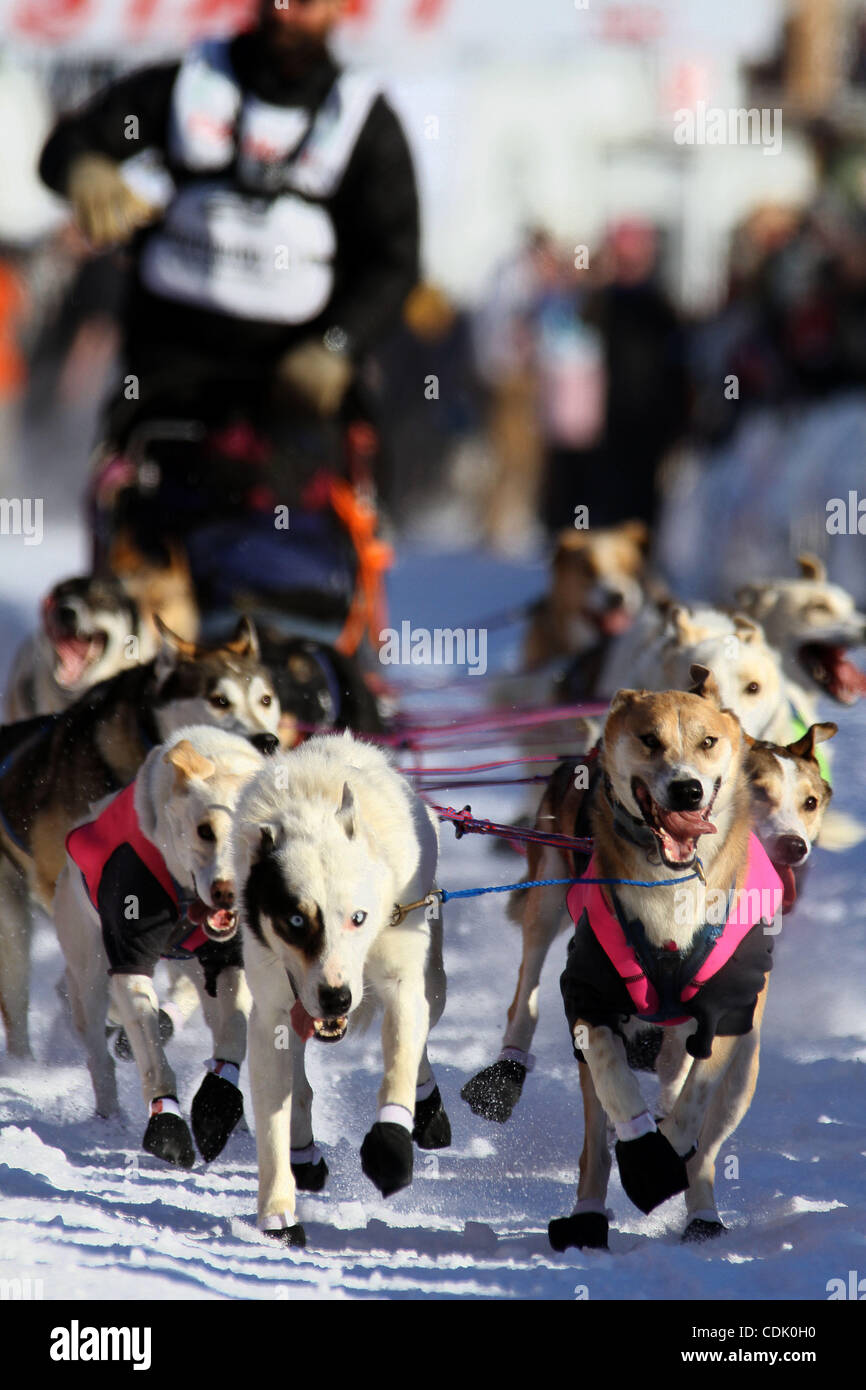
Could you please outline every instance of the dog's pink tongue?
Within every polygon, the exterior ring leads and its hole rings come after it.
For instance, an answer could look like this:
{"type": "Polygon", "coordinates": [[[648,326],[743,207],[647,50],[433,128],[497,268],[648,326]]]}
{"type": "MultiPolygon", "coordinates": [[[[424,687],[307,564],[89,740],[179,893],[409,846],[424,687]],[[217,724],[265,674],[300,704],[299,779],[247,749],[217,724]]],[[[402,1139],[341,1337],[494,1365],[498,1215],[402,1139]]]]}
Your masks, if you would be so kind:
{"type": "Polygon", "coordinates": [[[716,828],[709,819],[705,810],[689,811],[670,811],[658,809],[658,818],[663,829],[674,839],[680,841],[696,839],[699,835],[716,833],[716,828]]]}
{"type": "Polygon", "coordinates": [[[600,630],[606,635],[617,635],[623,633],[631,626],[632,619],[626,608],[618,608],[602,615],[598,623],[600,630]]]}
{"type": "Polygon", "coordinates": [[[300,1000],[296,1000],[290,1011],[290,1019],[295,1032],[302,1041],[308,1041],[314,1034],[314,1019],[307,1011],[300,1000]]]}
{"type": "Polygon", "coordinates": [[[207,914],[207,919],[208,923],[214,930],[222,932],[231,929],[234,925],[235,919],[235,915],[233,911],[223,909],[207,914]]]}
{"type": "Polygon", "coordinates": [[[787,913],[795,904],[797,895],[796,882],[792,866],[787,865],[775,865],[776,871],[782,883],[783,891],[783,899],[782,903],[783,913],[787,913]]]}
{"type": "Polygon", "coordinates": [[[54,644],[59,663],[56,675],[57,682],[65,688],[74,684],[81,678],[87,666],[90,650],[90,640],[86,638],[71,637],[60,639],[54,644]]]}
{"type": "Polygon", "coordinates": [[[832,664],[834,684],[848,696],[860,696],[866,694],[866,673],[862,672],[855,664],[844,656],[841,650],[836,650],[833,654],[832,664]]]}

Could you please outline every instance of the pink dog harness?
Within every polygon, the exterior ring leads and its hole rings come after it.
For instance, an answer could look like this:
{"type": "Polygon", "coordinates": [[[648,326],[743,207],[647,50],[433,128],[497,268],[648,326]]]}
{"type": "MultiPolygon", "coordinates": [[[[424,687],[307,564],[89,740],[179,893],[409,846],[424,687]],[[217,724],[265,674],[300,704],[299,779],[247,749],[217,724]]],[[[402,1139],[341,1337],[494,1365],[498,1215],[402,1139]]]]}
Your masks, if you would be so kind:
{"type": "MultiPolygon", "coordinates": [[[[706,924],[698,935],[685,963],[687,967],[694,960],[696,967],[678,991],[677,1002],[685,1004],[724,966],[753,927],[761,920],[772,920],[781,905],[783,894],[782,883],[758,838],[750,834],[746,877],[742,890],[730,890],[726,920],[723,925],[706,924]]],[[[637,923],[626,924],[622,912],[615,912],[606,904],[600,885],[579,881],[567,893],[567,907],[576,927],[585,913],[593,934],[623,982],[634,1005],[636,1014],[645,1021],[671,1026],[686,1022],[691,1015],[676,1016],[660,998],[656,986],[641,963],[632,933],[637,923]]],[[[587,877],[600,877],[594,854],[586,870],[587,877]]],[[[678,949],[671,941],[666,948],[672,952],[678,949]]]]}

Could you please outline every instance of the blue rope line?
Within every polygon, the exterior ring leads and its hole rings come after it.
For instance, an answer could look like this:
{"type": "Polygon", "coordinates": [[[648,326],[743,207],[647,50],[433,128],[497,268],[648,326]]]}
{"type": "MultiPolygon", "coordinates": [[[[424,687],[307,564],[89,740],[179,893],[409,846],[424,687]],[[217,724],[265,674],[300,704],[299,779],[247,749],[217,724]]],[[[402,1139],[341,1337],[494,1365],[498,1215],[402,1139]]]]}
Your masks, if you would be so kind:
{"type": "Polygon", "coordinates": [[[688,875],[671,880],[653,881],[627,880],[612,878],[555,879],[527,881],[503,885],[452,891],[435,890],[443,903],[453,898],[465,898],[529,887],[571,885],[576,883],[636,886],[655,888],[680,884],[701,877],[696,871],[688,875]]]}

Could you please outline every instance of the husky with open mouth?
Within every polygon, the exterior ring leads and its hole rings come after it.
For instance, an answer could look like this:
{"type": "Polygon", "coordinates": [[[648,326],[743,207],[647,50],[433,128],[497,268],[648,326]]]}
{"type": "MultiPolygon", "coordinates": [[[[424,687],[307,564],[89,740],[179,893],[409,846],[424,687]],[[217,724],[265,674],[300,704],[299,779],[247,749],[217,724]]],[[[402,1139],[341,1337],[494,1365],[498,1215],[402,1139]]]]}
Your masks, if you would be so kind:
{"type": "Polygon", "coordinates": [[[819,695],[825,695],[844,707],[855,704],[866,692],[866,675],[849,659],[848,651],[866,644],[866,614],[858,611],[851,595],[839,585],[829,583],[823,561],[805,553],[799,557],[800,577],[747,585],[737,592],[737,604],[762,624],[769,643],[780,652],[790,701],[804,728],[815,721],[819,695]]]}
{"type": "Polygon", "coordinates": [[[142,621],[137,605],[117,580],[109,577],[81,576],[56,584],[42,602],[40,629],[21,646],[14,662],[7,691],[5,715],[10,722],[27,719],[39,714],[60,712],[74,703],[86,690],[132,665],[150,660],[157,647],[152,627],[142,621]]]}
{"type": "Polygon", "coordinates": [[[381,751],[346,734],[314,738],[293,752],[272,758],[245,790],[238,808],[235,839],[235,867],[242,900],[245,968],[254,1004],[250,1025],[250,1062],[259,1167],[259,1229],[289,1244],[303,1244],[305,1235],[295,1219],[295,1189],[320,1190],[329,1172],[313,1138],[310,1087],[303,1068],[306,1041],[338,1044],[352,1023],[368,1021],[376,1000],[383,1005],[382,1043],[385,1067],[377,1118],[361,1145],[362,1169],[385,1197],[411,1183],[413,1170],[412,1139],[423,1149],[449,1145],[450,1128],[427,1056],[427,1034],[440,1017],[445,1000],[440,903],[431,897],[438,858],[437,819],[381,751]]]}
{"type": "Polygon", "coordinates": [[[149,1118],[143,1149],[172,1164],[190,1168],[194,1160],[193,1142],[179,1107],[177,1081],[162,1048],[153,972],[161,957],[189,960],[213,1037],[213,1055],[192,1105],[192,1127],[200,1153],[208,1162],[219,1154],[243,1111],[238,1079],[246,1048],[246,1022],[251,1004],[243,975],[230,847],[234,806],[246,782],[261,768],[265,758],[244,736],[205,725],[181,729],[151,751],[133,783],[67,837],[67,861],[58,881],[54,917],[67,965],[67,981],[73,1021],[86,1046],[98,1114],[113,1115],[118,1104],[115,1070],[105,1039],[108,997],[124,1028],[138,1067],[149,1118]]]}

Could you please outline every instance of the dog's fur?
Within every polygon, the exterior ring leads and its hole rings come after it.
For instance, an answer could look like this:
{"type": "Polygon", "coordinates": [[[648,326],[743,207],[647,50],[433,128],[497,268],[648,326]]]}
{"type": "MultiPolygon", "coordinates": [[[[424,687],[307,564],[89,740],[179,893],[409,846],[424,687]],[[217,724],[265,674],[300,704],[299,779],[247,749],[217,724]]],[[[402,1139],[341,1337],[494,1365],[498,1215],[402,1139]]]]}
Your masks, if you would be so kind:
{"type": "MultiPolygon", "coordinates": [[[[740,891],[745,878],[751,819],[749,786],[745,763],[746,746],[738,720],[721,706],[716,681],[695,669],[698,693],[622,691],[615,696],[605,728],[602,763],[614,799],[633,816],[644,820],[647,790],[655,807],[675,807],[672,790],[682,778],[696,779],[702,790],[701,811],[711,819],[717,833],[701,835],[700,851],[707,888],[697,879],[677,889],[677,912],[668,892],[623,885],[617,890],[625,915],[643,920],[649,941],[658,947],[670,939],[680,948],[687,947],[706,916],[706,892],[726,893],[733,882],[740,891]]],[[[760,1024],[767,990],[765,975],[751,1031],[741,1036],[714,1035],[709,1058],[690,1058],[684,1045],[696,1026],[693,1021],[665,1028],[657,1068],[662,1084],[660,1131],[675,1153],[687,1160],[687,1234],[692,1238],[722,1228],[715,1212],[713,1181],[716,1155],[748,1109],[757,1077],[760,1024]]],[[[580,1069],[586,1121],[578,1191],[581,1212],[603,1213],[610,1165],[605,1117],[620,1127],[647,1111],[637,1079],[629,1069],[624,1042],[608,1028],[578,1024],[585,1063],[580,1069]]],[[[697,850],[697,840],[679,843],[663,833],[655,856],[616,834],[610,799],[597,795],[591,817],[599,876],[620,879],[666,879],[674,866],[686,870],[697,850]]],[[[640,1032],[646,1027],[633,1019],[628,1027],[640,1032]]]]}
{"type": "Polygon", "coordinates": [[[824,564],[812,555],[799,556],[800,577],[746,585],[736,593],[737,605],[762,625],[768,641],[780,654],[788,693],[798,713],[807,726],[815,721],[819,696],[823,694],[843,705],[854,704],[866,690],[866,678],[845,657],[846,649],[866,644],[866,614],[859,612],[853,599],[842,587],[828,583],[824,564]]]}
{"type": "Polygon", "coordinates": [[[163,543],[159,548],[160,554],[147,555],[136,543],[129,533],[121,531],[113,538],[108,557],[108,567],[137,604],[144,620],[156,628],[156,618],[186,641],[195,641],[199,633],[199,613],[195,590],[187,556],[177,541],[163,543]]]}
{"type": "Polygon", "coordinates": [[[754,828],[783,882],[786,909],[793,905],[796,894],[795,870],[803,869],[819,836],[833,791],[823,777],[814,751],[816,744],[830,740],[838,731],[838,726],[830,722],[812,725],[802,737],[784,746],[750,740],[746,761],[753,804],[754,828]]]}
{"type": "Polygon", "coordinates": [[[382,733],[385,727],[374,696],[365,683],[359,663],[356,659],[339,652],[332,646],[309,638],[286,636],[264,627],[259,632],[262,656],[270,671],[279,697],[282,713],[280,736],[283,747],[293,747],[299,740],[299,724],[321,729],[348,729],[362,733],[382,733]]]}
{"type": "MultiPolygon", "coordinates": [[[[230,913],[234,906],[231,849],[232,811],[244,784],[263,764],[264,758],[245,737],[209,726],[183,728],[149,753],[135,780],[135,810],[143,834],[157,847],[176,883],[214,912],[230,913]]],[[[109,997],[129,1040],[139,1070],[145,1104],[160,1096],[177,1096],[176,1079],[163,1050],[158,1027],[158,1002],[151,977],[145,974],[110,974],[99,915],[90,901],[77,865],[67,856],[55,894],[55,924],[66,961],[68,994],[74,1024],[86,1047],[98,1115],[109,1116],[116,1112],[118,1103],[114,1063],[106,1044],[106,1017],[109,997]]],[[[208,999],[201,966],[195,961],[195,980],[213,1036],[214,1056],[240,1065],[245,1055],[249,995],[241,969],[233,965],[218,972],[215,999],[208,999]]]]}
{"type": "Polygon", "coordinates": [[[65,861],[65,837],[73,826],[87,818],[91,806],[132,781],[151,747],[185,725],[207,723],[239,733],[276,733],[280,707],[269,674],[261,664],[253,625],[243,618],[234,639],[217,648],[204,648],[182,641],[164,629],[160,651],[152,662],[128,670],[97,686],[62,714],[4,727],[0,735],[0,1008],[6,1028],[9,1053],[29,1056],[27,1020],[31,896],[50,913],[56,881],[65,861]]]}
{"type": "Polygon", "coordinates": [[[611,636],[628,628],[643,604],[649,536],[645,523],[634,519],[613,527],[584,530],[571,528],[560,532],[553,559],[550,592],[535,609],[525,639],[523,666],[528,673],[546,666],[557,657],[573,657],[593,651],[601,654],[611,636]]]}
{"type": "Polygon", "coordinates": [[[445,997],[440,915],[416,906],[398,926],[390,924],[394,907],[424,900],[433,886],[438,854],[437,820],[381,752],[346,735],[314,738],[293,752],[272,759],[245,790],[238,808],[236,835],[236,879],[242,894],[245,966],[254,1004],[250,1027],[250,1062],[259,1162],[259,1225],[280,1234],[294,1228],[295,1188],[289,1150],[312,1146],[311,1090],[304,1074],[304,1045],[292,1030],[291,1019],[305,1018],[307,1032],[327,1041],[339,1041],[349,1022],[367,1016],[375,998],[385,1006],[382,1039],[385,1067],[378,1106],[400,1106],[411,1118],[416,1110],[416,1088],[432,1078],[426,1051],[427,1033],[441,1015],[445,997]],[[356,913],[367,914],[358,925],[351,920],[356,913]]]}
{"type": "Polygon", "coordinates": [[[791,719],[778,654],[770,647],[760,626],[745,614],[729,614],[707,607],[691,609],[679,603],[662,608],[647,608],[633,628],[614,648],[602,678],[602,688],[607,691],[623,687],[626,680],[648,690],[688,689],[691,683],[689,672],[694,663],[708,668],[717,681],[723,705],[733,711],[749,736],[784,744],[790,732],[791,719]]]}
{"type": "Polygon", "coordinates": [[[156,653],[154,628],[143,620],[136,604],[117,579],[85,576],[59,582],[48,594],[41,605],[39,630],[22,644],[14,660],[5,699],[5,716],[10,723],[42,714],[60,712],[73,704],[87,689],[131,666],[151,659],[156,653]]]}

